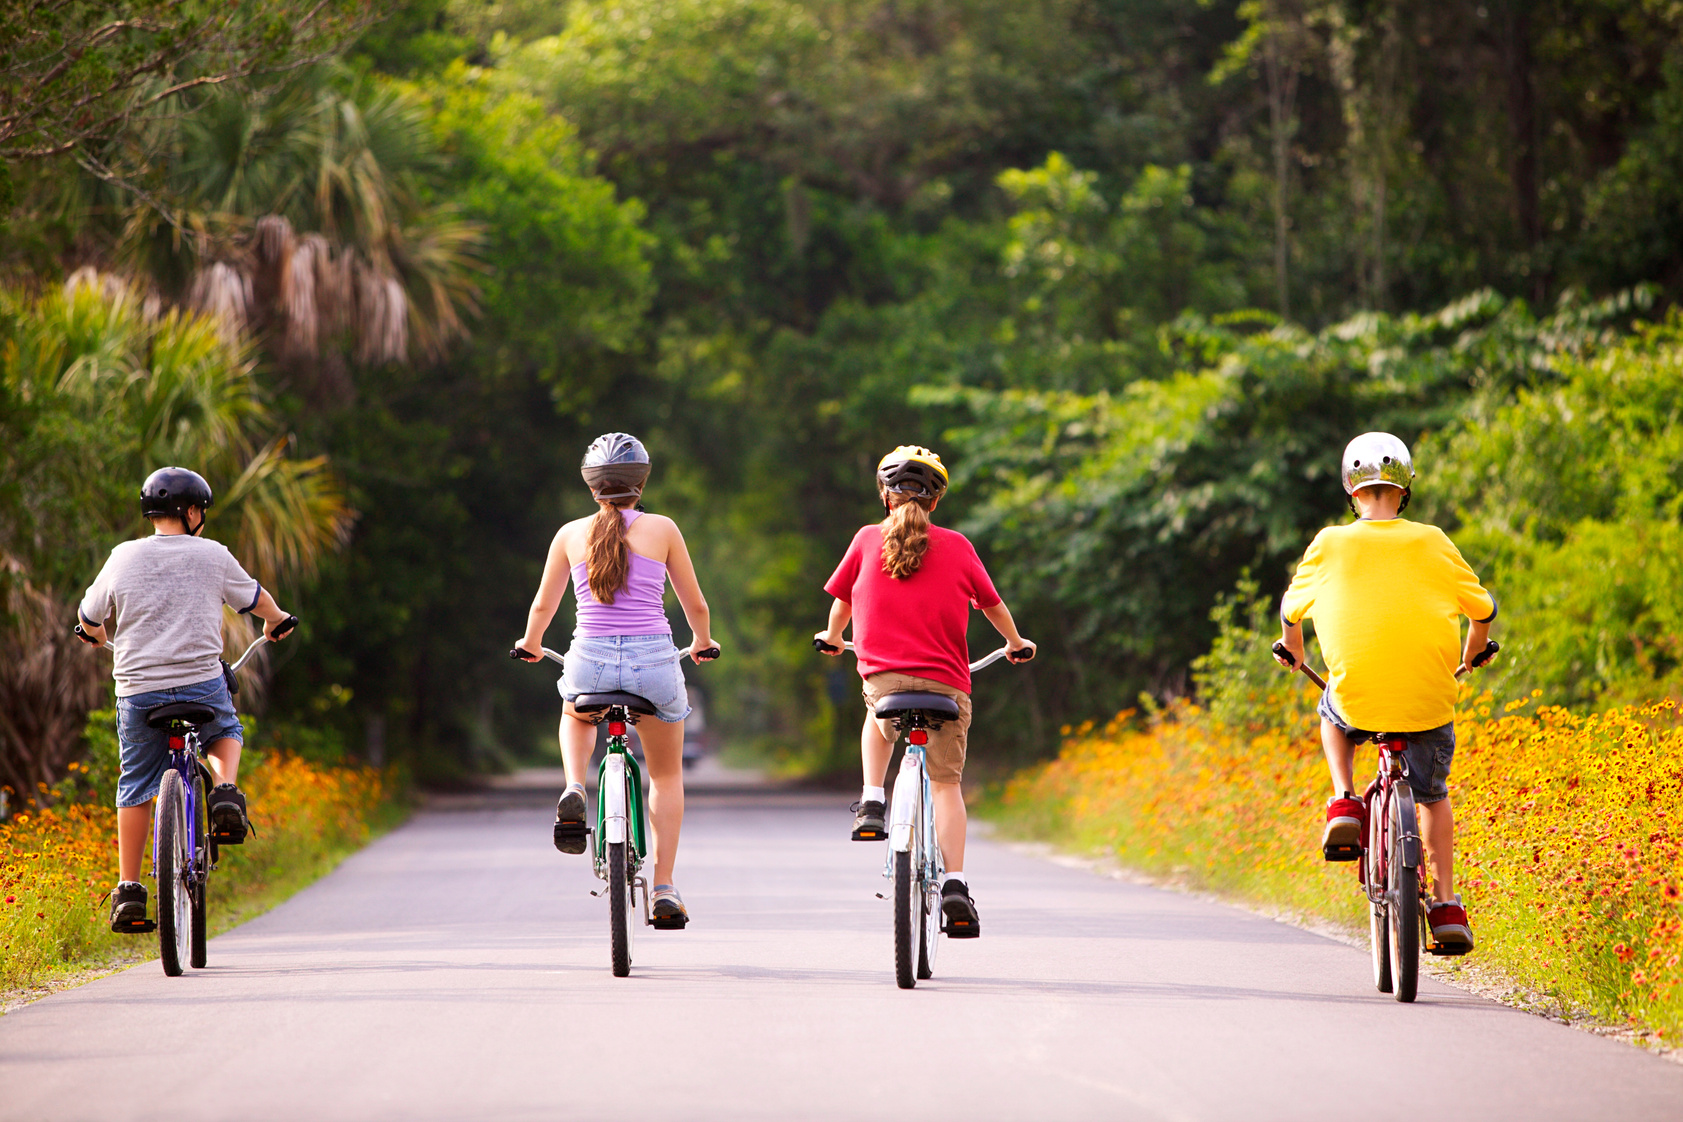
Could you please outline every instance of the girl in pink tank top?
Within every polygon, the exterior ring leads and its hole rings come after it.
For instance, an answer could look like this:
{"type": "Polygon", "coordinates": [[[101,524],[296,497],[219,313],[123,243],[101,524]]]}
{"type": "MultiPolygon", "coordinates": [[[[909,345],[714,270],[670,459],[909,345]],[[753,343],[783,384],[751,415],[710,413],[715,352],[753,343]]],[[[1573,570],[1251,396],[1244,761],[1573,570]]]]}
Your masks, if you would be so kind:
{"type": "Polygon", "coordinates": [[[636,438],[613,432],[597,439],[587,451],[580,470],[599,507],[596,515],[564,524],[553,540],[525,632],[516,649],[525,660],[537,662],[545,634],[571,581],[578,604],[576,627],[559,686],[566,704],[559,735],[568,784],[557,804],[554,845],[564,853],[584,852],[588,817],[583,783],[595,745],[595,723],[578,715],[572,704],[580,694],[623,691],[646,699],[657,716],[637,726],[651,788],[649,808],[653,837],[654,890],[651,896],[655,917],[680,927],[688,916],[672,878],[683,812],[682,755],[684,719],[689,712],[685,682],[663,598],[669,580],[690,628],[694,662],[708,661],[719,656],[710,634],[710,615],[680,530],[671,519],[635,509],[651,469],[647,452],[636,438]]]}

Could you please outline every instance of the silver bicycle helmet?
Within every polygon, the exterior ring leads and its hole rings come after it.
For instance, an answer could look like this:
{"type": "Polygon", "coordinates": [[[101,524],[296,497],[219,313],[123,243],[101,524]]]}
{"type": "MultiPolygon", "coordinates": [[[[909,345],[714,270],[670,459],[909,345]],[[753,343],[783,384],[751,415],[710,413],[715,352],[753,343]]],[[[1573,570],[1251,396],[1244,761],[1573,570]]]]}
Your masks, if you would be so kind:
{"type": "Polygon", "coordinates": [[[614,432],[597,437],[587,449],[581,464],[581,475],[599,502],[639,498],[651,469],[650,457],[645,447],[637,438],[624,433],[614,432]]]}
{"type": "Polygon", "coordinates": [[[1415,474],[1410,453],[1406,445],[1394,435],[1382,432],[1368,432],[1357,437],[1348,444],[1343,455],[1341,476],[1345,492],[1350,495],[1366,486],[1387,485],[1409,491],[1415,474]]]}

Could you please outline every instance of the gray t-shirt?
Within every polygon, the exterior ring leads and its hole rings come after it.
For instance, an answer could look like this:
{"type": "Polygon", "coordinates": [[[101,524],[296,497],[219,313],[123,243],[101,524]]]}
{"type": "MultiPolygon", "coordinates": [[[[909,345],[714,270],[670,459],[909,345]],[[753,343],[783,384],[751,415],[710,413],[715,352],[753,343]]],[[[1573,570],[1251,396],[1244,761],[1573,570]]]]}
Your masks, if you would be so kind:
{"type": "Polygon", "coordinates": [[[223,604],[245,614],[255,607],[262,589],[224,545],[212,540],[184,535],[155,535],[117,545],[79,605],[83,619],[100,624],[116,618],[110,634],[114,648],[114,676],[119,697],[207,681],[221,674],[223,604]]]}

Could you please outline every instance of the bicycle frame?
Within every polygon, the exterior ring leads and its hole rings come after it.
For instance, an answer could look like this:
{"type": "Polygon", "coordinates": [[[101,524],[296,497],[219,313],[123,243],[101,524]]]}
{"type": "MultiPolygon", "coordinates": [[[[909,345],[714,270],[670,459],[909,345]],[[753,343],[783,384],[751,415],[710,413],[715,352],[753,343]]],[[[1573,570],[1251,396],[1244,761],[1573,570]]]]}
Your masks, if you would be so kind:
{"type": "Polygon", "coordinates": [[[627,852],[630,865],[628,872],[634,886],[640,891],[646,924],[651,922],[648,885],[639,873],[647,852],[647,820],[641,766],[629,749],[628,714],[622,707],[614,706],[608,710],[607,720],[609,735],[607,751],[599,767],[596,827],[594,836],[593,857],[595,875],[604,882],[608,881],[607,844],[630,842],[627,852]]]}
{"type": "Polygon", "coordinates": [[[1403,867],[1419,870],[1422,864],[1422,843],[1411,789],[1406,791],[1407,767],[1403,753],[1407,741],[1398,735],[1373,738],[1381,750],[1378,771],[1363,795],[1370,821],[1377,824],[1381,844],[1371,848],[1363,838],[1364,851],[1358,862],[1358,875],[1363,881],[1365,892],[1372,904],[1388,904],[1387,891],[1382,887],[1390,882],[1389,854],[1392,842],[1396,842],[1403,867]],[[1368,862],[1373,862],[1372,876],[1367,875],[1368,862]]]}
{"type": "MultiPolygon", "coordinates": [[[[912,739],[907,746],[893,790],[887,852],[883,876],[892,877],[893,854],[911,851],[929,882],[938,885],[945,870],[934,830],[933,794],[925,762],[925,740],[912,739]]],[[[925,730],[912,729],[913,736],[925,730]]]]}

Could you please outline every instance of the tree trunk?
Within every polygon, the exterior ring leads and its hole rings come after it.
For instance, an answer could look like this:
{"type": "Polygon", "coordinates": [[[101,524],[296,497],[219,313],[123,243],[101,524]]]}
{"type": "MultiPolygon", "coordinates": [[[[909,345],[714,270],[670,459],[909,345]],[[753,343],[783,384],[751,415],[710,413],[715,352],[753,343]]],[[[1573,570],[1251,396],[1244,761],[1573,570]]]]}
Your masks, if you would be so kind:
{"type": "Polygon", "coordinates": [[[46,788],[58,782],[81,748],[81,737],[90,711],[104,699],[103,681],[110,663],[73,636],[69,626],[76,610],[49,592],[32,588],[15,566],[0,576],[5,593],[0,620],[0,786],[9,787],[21,801],[39,802],[46,788]]]}
{"type": "Polygon", "coordinates": [[[1281,30],[1277,21],[1268,34],[1264,54],[1264,67],[1269,105],[1274,171],[1273,205],[1275,220],[1274,260],[1278,310],[1282,319],[1290,319],[1289,268],[1289,231],[1290,147],[1295,125],[1295,99],[1298,81],[1298,71],[1294,61],[1288,57],[1281,30]]]}
{"type": "Polygon", "coordinates": [[[1502,52],[1511,145],[1509,169],[1517,225],[1526,249],[1534,248],[1541,236],[1537,157],[1538,130],[1536,101],[1532,78],[1530,17],[1527,0],[1510,0],[1502,33],[1502,52]]]}

